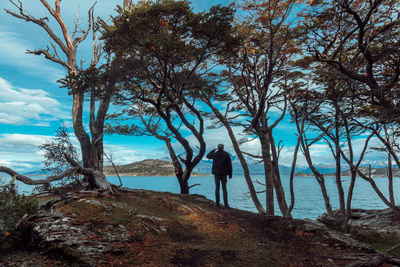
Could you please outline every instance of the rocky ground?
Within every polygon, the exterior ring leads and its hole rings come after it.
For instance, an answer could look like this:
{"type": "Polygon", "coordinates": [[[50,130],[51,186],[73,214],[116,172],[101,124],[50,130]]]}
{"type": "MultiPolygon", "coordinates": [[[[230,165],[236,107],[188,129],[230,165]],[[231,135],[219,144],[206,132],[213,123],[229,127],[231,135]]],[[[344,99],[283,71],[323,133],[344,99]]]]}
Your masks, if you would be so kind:
{"type": "Polygon", "coordinates": [[[400,214],[390,209],[378,210],[368,210],[356,209],[352,211],[352,219],[344,225],[342,224],[337,225],[337,221],[327,218],[326,214],[319,217],[317,220],[327,225],[331,228],[346,232],[350,234],[355,238],[361,241],[369,244],[380,251],[390,254],[397,257],[400,257],[400,214]]]}
{"type": "Polygon", "coordinates": [[[395,232],[381,232],[383,222],[379,218],[379,214],[371,215],[369,226],[376,227],[377,233],[391,237],[391,255],[378,252],[375,243],[369,242],[374,246],[355,240],[352,236],[365,237],[366,220],[359,220],[366,217],[360,213],[359,219],[352,222],[354,227],[351,234],[344,234],[330,229],[322,223],[308,220],[290,220],[279,217],[267,217],[240,210],[214,207],[213,202],[197,195],[187,196],[140,190],[115,196],[100,196],[89,192],[63,196],[62,198],[48,197],[41,202],[47,201],[47,211],[25,219],[18,228],[3,240],[0,266],[308,266],[396,266],[400,262],[395,257],[397,239],[392,236],[398,234],[398,218],[393,215],[390,222],[395,232]]]}

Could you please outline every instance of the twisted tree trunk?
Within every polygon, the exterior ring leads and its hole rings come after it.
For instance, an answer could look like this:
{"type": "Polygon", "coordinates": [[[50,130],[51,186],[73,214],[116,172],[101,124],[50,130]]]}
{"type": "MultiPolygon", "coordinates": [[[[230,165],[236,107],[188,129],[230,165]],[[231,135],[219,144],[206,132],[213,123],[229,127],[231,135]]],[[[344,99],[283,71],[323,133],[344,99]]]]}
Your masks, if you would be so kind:
{"type": "MultiPolygon", "coordinates": [[[[93,45],[91,66],[97,66],[102,52],[101,45],[97,41],[95,26],[95,22],[93,10],[94,6],[91,7],[88,12],[88,25],[87,29],[81,31],[80,37],[78,32],[81,28],[77,21],[74,30],[71,35],[61,15],[60,0],[54,0],[54,8],[45,0],[41,0],[42,4],[53,18],[61,29],[61,34],[57,35],[53,30],[48,23],[48,18],[35,18],[23,9],[22,1],[18,5],[11,0],[9,2],[17,9],[17,13],[6,9],[7,13],[19,19],[36,24],[42,28],[49,36],[51,41],[52,53],[49,48],[29,51],[28,49],[27,53],[38,55],[43,55],[48,59],[62,66],[66,69],[69,76],[73,77],[78,74],[79,68],[77,62],[77,49],[80,43],[83,42],[91,31],[93,32],[93,45]],[[64,61],[59,55],[58,50],[62,51],[66,58],[64,61]]],[[[80,144],[83,165],[81,169],[86,178],[89,183],[90,189],[99,189],[103,190],[111,188],[111,184],[107,182],[103,173],[103,131],[105,116],[109,106],[110,98],[110,94],[101,100],[96,119],[95,117],[95,107],[91,102],[90,117],[90,128],[92,140],[84,128],[83,119],[83,113],[84,91],[78,87],[76,81],[70,84],[73,101],[72,110],[72,121],[74,132],[80,144]]],[[[124,1],[124,5],[129,3],[131,1],[124,1]]],[[[93,94],[90,98],[94,99],[93,94]]]]}

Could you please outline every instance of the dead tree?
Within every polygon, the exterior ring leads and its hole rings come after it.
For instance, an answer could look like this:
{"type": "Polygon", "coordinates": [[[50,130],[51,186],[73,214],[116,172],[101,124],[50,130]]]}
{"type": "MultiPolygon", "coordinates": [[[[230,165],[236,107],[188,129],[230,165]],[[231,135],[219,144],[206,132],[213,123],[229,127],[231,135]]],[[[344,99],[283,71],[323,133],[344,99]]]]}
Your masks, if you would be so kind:
{"type": "MultiPolygon", "coordinates": [[[[78,19],[75,19],[75,26],[72,33],[69,31],[64,20],[61,15],[60,0],[54,0],[54,7],[50,5],[48,1],[44,0],[39,0],[54,19],[62,31],[62,35],[57,35],[55,29],[50,27],[47,17],[41,18],[37,18],[31,15],[23,7],[21,0],[14,1],[10,0],[8,1],[16,8],[15,12],[5,8],[5,11],[16,18],[35,24],[42,28],[50,38],[50,48],[48,45],[45,49],[31,50],[27,50],[27,54],[42,55],[47,59],[60,65],[65,68],[69,77],[73,77],[77,76],[81,68],[78,64],[77,57],[77,49],[80,44],[88,38],[90,32],[93,32],[93,45],[91,63],[91,67],[97,66],[102,53],[102,45],[98,40],[97,26],[94,17],[94,5],[88,10],[88,25],[86,29],[82,29],[79,24],[78,19]]],[[[73,98],[72,113],[72,120],[74,132],[80,144],[83,165],[83,169],[92,169],[92,172],[86,172],[86,176],[90,186],[93,189],[106,182],[97,180],[99,176],[91,175],[95,172],[102,173],[103,169],[103,132],[105,116],[108,109],[111,97],[111,93],[104,94],[102,98],[97,98],[92,94],[90,97],[90,134],[85,130],[83,120],[83,107],[85,91],[78,87],[78,81],[72,80],[70,84],[70,92],[73,98]],[[96,112],[96,100],[99,100],[99,106],[96,112]]],[[[110,185],[105,185],[98,188],[110,187],[110,185]]]]}

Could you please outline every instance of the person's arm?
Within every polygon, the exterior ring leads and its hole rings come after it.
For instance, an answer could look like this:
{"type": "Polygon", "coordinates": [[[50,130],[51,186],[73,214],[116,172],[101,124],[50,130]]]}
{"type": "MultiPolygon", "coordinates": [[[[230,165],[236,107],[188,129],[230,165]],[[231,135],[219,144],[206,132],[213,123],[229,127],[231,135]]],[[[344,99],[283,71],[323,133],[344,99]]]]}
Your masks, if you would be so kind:
{"type": "Polygon", "coordinates": [[[208,153],[206,157],[209,159],[214,159],[215,154],[216,150],[217,149],[214,149],[208,153]]]}
{"type": "Polygon", "coordinates": [[[228,165],[229,177],[231,180],[232,176],[232,163],[231,158],[227,152],[228,161],[228,165]]]}

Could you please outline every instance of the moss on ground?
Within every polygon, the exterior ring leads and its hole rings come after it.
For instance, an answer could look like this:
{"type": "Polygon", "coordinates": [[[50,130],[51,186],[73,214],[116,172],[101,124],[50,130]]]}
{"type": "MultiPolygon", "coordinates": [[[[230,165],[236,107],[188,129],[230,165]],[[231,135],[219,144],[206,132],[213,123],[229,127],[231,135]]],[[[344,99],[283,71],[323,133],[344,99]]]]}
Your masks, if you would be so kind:
{"type": "Polygon", "coordinates": [[[391,248],[395,247],[395,246],[400,244],[400,239],[397,235],[393,234],[382,234],[365,230],[354,230],[356,231],[352,231],[352,233],[355,238],[372,246],[377,250],[391,255],[396,257],[400,257],[400,246],[396,248],[391,250],[391,248]]]}

